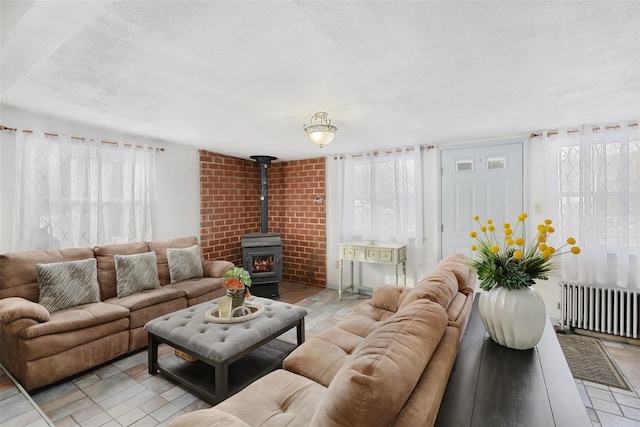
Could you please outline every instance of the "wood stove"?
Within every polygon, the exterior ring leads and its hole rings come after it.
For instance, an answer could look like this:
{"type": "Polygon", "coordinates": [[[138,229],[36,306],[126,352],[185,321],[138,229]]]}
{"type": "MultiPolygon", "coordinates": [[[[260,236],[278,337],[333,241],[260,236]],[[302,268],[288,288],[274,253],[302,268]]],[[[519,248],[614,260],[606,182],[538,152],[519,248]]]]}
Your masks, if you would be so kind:
{"type": "Polygon", "coordinates": [[[251,156],[256,162],[260,168],[261,190],[260,200],[261,204],[261,210],[260,233],[242,235],[243,266],[251,276],[252,282],[251,293],[257,296],[272,298],[279,298],[278,284],[282,279],[282,242],[279,233],[268,233],[268,193],[267,170],[269,164],[277,158],[270,156],[251,156]]]}
{"type": "Polygon", "coordinates": [[[257,233],[242,235],[243,267],[250,273],[252,281],[251,293],[257,296],[275,298],[279,297],[278,285],[282,278],[282,241],[279,233],[257,233]]]}

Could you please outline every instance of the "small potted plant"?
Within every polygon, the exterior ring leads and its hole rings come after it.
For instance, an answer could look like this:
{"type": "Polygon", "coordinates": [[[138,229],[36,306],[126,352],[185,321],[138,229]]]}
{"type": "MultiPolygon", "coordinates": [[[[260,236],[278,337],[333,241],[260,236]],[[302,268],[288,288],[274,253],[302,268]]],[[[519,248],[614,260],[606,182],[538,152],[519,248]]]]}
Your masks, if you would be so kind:
{"type": "Polygon", "coordinates": [[[250,297],[249,287],[251,286],[251,278],[249,273],[242,267],[235,267],[229,270],[224,274],[225,280],[224,286],[227,290],[227,296],[232,298],[232,310],[235,308],[243,305],[245,298],[250,297]]]}

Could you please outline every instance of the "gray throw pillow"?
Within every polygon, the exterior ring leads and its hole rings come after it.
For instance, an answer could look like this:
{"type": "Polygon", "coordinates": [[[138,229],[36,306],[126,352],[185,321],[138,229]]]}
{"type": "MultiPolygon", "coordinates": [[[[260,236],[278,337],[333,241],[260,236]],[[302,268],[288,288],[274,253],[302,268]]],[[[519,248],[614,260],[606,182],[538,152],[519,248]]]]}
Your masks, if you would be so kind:
{"type": "Polygon", "coordinates": [[[117,297],[120,298],[146,290],[160,288],[157,266],[157,258],[155,252],[148,252],[144,253],[129,255],[114,255],[115,267],[117,297]]]}
{"type": "Polygon", "coordinates": [[[184,249],[168,248],[166,252],[170,276],[170,283],[173,284],[189,279],[203,277],[203,267],[201,254],[199,245],[195,245],[184,249]]]}
{"type": "Polygon", "coordinates": [[[39,287],[39,303],[45,307],[50,313],[78,305],[99,302],[99,290],[97,278],[97,265],[95,257],[83,260],[43,264],[36,264],[39,287]]]}

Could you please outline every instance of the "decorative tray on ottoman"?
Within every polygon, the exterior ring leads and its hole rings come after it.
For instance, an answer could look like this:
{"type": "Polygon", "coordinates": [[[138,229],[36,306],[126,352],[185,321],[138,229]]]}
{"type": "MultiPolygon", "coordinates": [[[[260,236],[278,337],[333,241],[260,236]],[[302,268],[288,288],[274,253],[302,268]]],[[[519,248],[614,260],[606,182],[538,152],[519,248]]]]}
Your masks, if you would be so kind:
{"type": "Polygon", "coordinates": [[[243,305],[232,310],[232,317],[229,318],[225,317],[220,317],[217,305],[212,307],[204,314],[205,320],[216,323],[237,323],[247,321],[260,316],[264,311],[264,307],[261,303],[249,301],[245,301],[243,305]],[[237,312],[241,312],[242,316],[233,317],[233,313],[237,312]]]}

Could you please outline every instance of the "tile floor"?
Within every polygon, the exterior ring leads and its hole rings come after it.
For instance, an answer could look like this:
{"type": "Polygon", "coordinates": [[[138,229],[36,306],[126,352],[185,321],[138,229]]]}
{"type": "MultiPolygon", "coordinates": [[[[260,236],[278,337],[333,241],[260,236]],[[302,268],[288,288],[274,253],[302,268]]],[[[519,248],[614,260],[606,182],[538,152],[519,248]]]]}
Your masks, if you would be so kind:
{"type": "Polygon", "coordinates": [[[0,426],[27,426],[36,427],[52,425],[45,414],[25,391],[19,386],[17,386],[10,374],[0,365],[0,426]]]}
{"type": "MultiPolygon", "coordinates": [[[[65,381],[37,390],[27,397],[14,386],[6,374],[0,374],[0,425],[8,427],[74,426],[162,426],[181,414],[210,406],[198,397],[160,375],[150,376],[147,371],[147,353],[142,350],[65,381]]],[[[620,390],[576,379],[576,383],[594,426],[610,427],[617,426],[640,427],[640,347],[612,342],[605,342],[607,349],[635,391],[620,390]]],[[[310,314],[305,318],[307,338],[334,324],[346,316],[352,308],[368,296],[344,294],[343,301],[337,302],[337,291],[287,283],[282,283],[280,300],[306,306],[310,314]]],[[[159,351],[160,358],[176,357],[170,347],[162,344],[159,351]]],[[[289,331],[283,338],[295,343],[295,331],[289,331]]]]}
{"type": "Polygon", "coordinates": [[[627,382],[633,390],[629,391],[582,380],[575,379],[579,391],[592,422],[593,426],[612,427],[640,427],[640,346],[609,341],[601,340],[606,350],[623,374],[627,382]]]}

